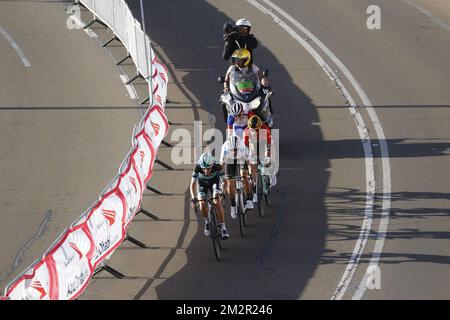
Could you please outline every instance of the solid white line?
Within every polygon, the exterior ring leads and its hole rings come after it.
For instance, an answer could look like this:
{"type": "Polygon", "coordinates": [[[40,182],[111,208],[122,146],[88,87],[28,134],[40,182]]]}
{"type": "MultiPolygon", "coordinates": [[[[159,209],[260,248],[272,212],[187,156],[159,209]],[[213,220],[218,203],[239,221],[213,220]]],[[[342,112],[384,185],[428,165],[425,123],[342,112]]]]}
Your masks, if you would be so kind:
{"type": "Polygon", "coordinates": [[[27,58],[25,56],[23,52],[16,42],[13,39],[6,31],[1,25],[0,28],[0,32],[10,44],[13,47],[17,54],[20,58],[25,66],[26,67],[31,67],[31,65],[27,58]]]}
{"type": "Polygon", "coordinates": [[[417,10],[430,18],[437,24],[448,31],[450,31],[450,25],[447,24],[427,10],[418,4],[412,1],[408,0],[402,0],[406,3],[416,8],[417,10]]]}
{"type": "Polygon", "coordinates": [[[126,88],[128,92],[131,99],[133,100],[137,99],[137,94],[133,86],[132,86],[128,84],[127,86],[126,82],[129,80],[127,76],[125,75],[120,75],[120,77],[126,88]]]}
{"type": "MultiPolygon", "coordinates": [[[[373,264],[377,266],[384,244],[385,235],[387,231],[389,215],[391,186],[390,170],[389,155],[384,133],[377,115],[372,106],[372,104],[364,91],[356,80],[344,64],[315,36],[306,28],[284,11],[269,0],[261,0],[278,12],[310,38],[341,70],[352,85],[362,100],[368,112],[370,118],[375,128],[379,141],[382,158],[383,178],[383,193],[384,193],[382,209],[382,215],[374,253],[372,259],[373,264]]],[[[341,299],[348,287],[358,264],[360,256],[367,241],[368,233],[364,231],[371,226],[372,220],[372,214],[367,214],[367,206],[371,206],[370,201],[366,200],[366,213],[359,239],[356,244],[353,253],[342,278],[332,298],[333,299],[341,299]]],[[[362,297],[367,287],[360,285],[358,296],[362,297]]],[[[280,19],[264,8],[275,21],[280,19]]],[[[254,0],[246,0],[256,6],[254,0]]],[[[369,173],[366,164],[366,180],[369,173]]],[[[367,193],[367,199],[370,197],[368,188],[367,193]]],[[[305,41],[299,42],[303,45],[305,41]]],[[[292,35],[290,31],[286,30],[290,34],[292,35]]],[[[372,212],[373,206],[370,211],[372,212]]]]}

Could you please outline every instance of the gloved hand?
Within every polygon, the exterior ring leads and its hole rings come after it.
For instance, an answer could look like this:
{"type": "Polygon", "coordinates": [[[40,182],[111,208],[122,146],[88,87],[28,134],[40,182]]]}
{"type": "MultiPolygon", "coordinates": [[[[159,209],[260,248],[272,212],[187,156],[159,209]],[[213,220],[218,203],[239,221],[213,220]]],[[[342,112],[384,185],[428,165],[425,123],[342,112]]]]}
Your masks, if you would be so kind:
{"type": "Polygon", "coordinates": [[[194,210],[195,208],[195,207],[197,200],[194,196],[191,200],[191,205],[194,210]]]}
{"type": "Polygon", "coordinates": [[[269,89],[270,87],[270,85],[267,77],[263,77],[261,80],[261,85],[266,88],[269,89]]]}

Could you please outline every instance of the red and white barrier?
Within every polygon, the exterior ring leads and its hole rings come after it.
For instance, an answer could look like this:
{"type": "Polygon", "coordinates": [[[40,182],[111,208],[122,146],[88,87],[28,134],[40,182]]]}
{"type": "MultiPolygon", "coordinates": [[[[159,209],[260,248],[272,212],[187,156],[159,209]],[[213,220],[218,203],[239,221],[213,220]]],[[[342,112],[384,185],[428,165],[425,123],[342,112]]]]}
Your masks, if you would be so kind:
{"type": "Polygon", "coordinates": [[[166,67],[154,58],[152,62],[153,69],[157,71],[152,80],[155,85],[152,96],[154,104],[146,113],[137,126],[133,135],[133,146],[128,156],[123,162],[118,175],[113,180],[105,192],[95,204],[68,229],[61,236],[42,258],[30,267],[6,287],[4,299],[39,300],[71,300],[79,296],[85,289],[97,266],[113,253],[123,241],[126,235],[126,230],[133,218],[141,208],[142,197],[146,184],[151,178],[157,151],[169,128],[168,120],[164,113],[167,90],[167,79],[168,75],[166,67]]]}

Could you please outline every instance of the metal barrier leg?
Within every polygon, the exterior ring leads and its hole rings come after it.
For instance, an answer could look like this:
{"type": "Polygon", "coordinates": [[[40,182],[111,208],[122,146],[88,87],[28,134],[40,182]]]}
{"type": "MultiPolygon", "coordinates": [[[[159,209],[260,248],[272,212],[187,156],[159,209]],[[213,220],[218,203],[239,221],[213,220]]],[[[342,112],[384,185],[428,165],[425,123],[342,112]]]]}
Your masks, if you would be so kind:
{"type": "Polygon", "coordinates": [[[105,264],[107,263],[103,262],[102,266],[94,271],[92,278],[93,277],[103,271],[105,271],[109,273],[115,277],[121,279],[125,277],[125,275],[124,275],[115,269],[105,264]]]}
{"type": "Polygon", "coordinates": [[[167,142],[164,140],[162,140],[161,143],[168,147],[173,147],[173,145],[171,143],[167,142]]]}
{"type": "Polygon", "coordinates": [[[128,55],[117,63],[116,64],[116,65],[120,65],[121,64],[129,58],[131,58],[131,56],[129,53],[128,55]]]}
{"type": "Polygon", "coordinates": [[[83,28],[84,29],[86,29],[94,23],[96,22],[101,24],[106,27],[109,28],[105,23],[100,20],[99,20],[96,18],[93,19],[93,20],[86,24],[83,28]]]}
{"type": "Polygon", "coordinates": [[[71,5],[70,5],[66,8],[63,10],[66,12],[68,11],[73,7],[77,5],[79,5],[78,0],[74,0],[76,1],[73,1],[71,5]]]}
{"type": "Polygon", "coordinates": [[[146,248],[147,246],[138,240],[134,238],[131,236],[127,235],[125,238],[125,240],[127,240],[136,245],[142,248],[146,248]]]}
{"type": "Polygon", "coordinates": [[[83,28],[84,29],[86,29],[94,23],[98,21],[97,19],[93,19],[93,20],[86,24],[83,28]]]}
{"type": "Polygon", "coordinates": [[[159,164],[169,170],[173,170],[173,168],[165,163],[159,160],[160,159],[155,159],[155,162],[159,164]]]}
{"type": "Polygon", "coordinates": [[[103,268],[103,270],[104,270],[116,277],[120,279],[124,278],[126,276],[124,275],[118,271],[113,268],[109,266],[105,265],[103,268]]]}
{"type": "Polygon", "coordinates": [[[102,47],[105,47],[110,43],[115,40],[119,40],[118,39],[114,34],[114,36],[102,45],[102,47]]]}
{"type": "Polygon", "coordinates": [[[163,195],[163,193],[157,189],[147,184],[146,187],[147,189],[157,194],[162,195],[163,195]]]}
{"type": "Polygon", "coordinates": [[[128,85],[132,83],[132,82],[139,78],[143,78],[141,74],[139,72],[136,76],[129,80],[124,84],[128,85]]]}
{"type": "Polygon", "coordinates": [[[147,98],[142,101],[139,103],[142,105],[149,101],[150,99],[151,98],[147,98]]]}
{"type": "Polygon", "coordinates": [[[135,215],[139,215],[137,214],[142,213],[144,214],[150,218],[154,220],[159,220],[159,217],[156,216],[149,212],[144,209],[140,208],[142,209],[135,215]]]}

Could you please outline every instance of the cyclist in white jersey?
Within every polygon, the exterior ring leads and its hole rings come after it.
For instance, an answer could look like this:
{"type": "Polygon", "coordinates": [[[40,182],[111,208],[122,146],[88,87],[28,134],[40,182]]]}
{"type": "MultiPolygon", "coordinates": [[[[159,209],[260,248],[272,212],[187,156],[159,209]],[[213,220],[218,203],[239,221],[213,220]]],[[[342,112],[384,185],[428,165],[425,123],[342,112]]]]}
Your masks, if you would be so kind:
{"type": "Polygon", "coordinates": [[[224,188],[226,193],[230,199],[231,203],[230,215],[234,220],[237,216],[237,212],[235,198],[236,176],[241,175],[243,178],[244,190],[247,195],[247,199],[244,199],[247,209],[253,209],[254,205],[252,199],[253,199],[252,188],[249,181],[248,167],[247,163],[248,157],[248,152],[241,139],[235,135],[231,135],[223,145],[220,160],[221,165],[225,168],[224,183],[224,188]],[[241,170],[238,172],[239,165],[241,170]]]}

